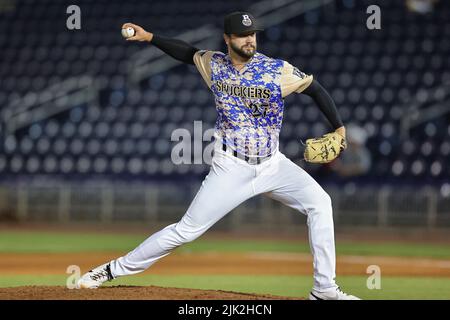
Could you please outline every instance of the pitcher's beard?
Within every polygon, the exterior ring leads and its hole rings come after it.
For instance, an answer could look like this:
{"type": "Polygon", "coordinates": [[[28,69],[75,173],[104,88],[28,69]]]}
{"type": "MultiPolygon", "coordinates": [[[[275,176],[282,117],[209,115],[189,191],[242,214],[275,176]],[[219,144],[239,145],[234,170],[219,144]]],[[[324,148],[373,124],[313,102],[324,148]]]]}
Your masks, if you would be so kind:
{"type": "Polygon", "coordinates": [[[231,47],[235,53],[239,55],[241,57],[248,60],[252,58],[255,55],[256,51],[256,46],[251,48],[253,49],[250,51],[246,51],[241,48],[238,47],[232,43],[231,42],[231,47]]]}

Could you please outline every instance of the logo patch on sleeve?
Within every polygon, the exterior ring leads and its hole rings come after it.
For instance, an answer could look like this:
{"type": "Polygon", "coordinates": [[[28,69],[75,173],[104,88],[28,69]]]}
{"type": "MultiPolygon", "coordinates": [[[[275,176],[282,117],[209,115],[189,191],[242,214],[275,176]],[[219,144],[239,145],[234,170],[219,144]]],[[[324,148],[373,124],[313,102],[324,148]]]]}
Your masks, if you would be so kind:
{"type": "Polygon", "coordinates": [[[306,78],[306,74],[300,71],[298,68],[294,67],[293,70],[293,74],[298,77],[302,79],[306,78]]]}

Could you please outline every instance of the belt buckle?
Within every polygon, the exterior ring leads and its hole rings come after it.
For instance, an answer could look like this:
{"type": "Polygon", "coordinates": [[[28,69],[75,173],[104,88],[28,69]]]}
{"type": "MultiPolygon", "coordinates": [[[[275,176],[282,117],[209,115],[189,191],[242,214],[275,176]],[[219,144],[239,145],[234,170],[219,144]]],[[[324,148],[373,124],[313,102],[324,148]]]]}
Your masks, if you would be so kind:
{"type": "Polygon", "coordinates": [[[241,158],[246,162],[251,165],[260,164],[265,161],[271,158],[272,154],[270,154],[264,157],[251,157],[244,155],[242,155],[235,150],[227,148],[227,146],[226,144],[222,144],[222,149],[224,152],[228,152],[232,154],[234,157],[241,158]]]}
{"type": "Polygon", "coordinates": [[[269,156],[261,157],[254,157],[250,158],[249,156],[247,163],[251,164],[252,165],[258,165],[262,163],[271,158],[272,155],[267,155],[269,156]]]}
{"type": "Polygon", "coordinates": [[[258,164],[257,162],[258,158],[249,157],[247,161],[247,163],[248,163],[252,165],[258,164]],[[256,164],[255,162],[256,159],[256,164]]]}

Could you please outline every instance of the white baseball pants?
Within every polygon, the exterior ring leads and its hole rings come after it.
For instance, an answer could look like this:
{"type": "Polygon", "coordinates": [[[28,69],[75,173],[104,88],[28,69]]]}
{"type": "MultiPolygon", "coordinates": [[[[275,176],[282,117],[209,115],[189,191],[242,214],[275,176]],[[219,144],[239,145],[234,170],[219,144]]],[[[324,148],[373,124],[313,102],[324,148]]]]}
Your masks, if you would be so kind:
{"type": "Polygon", "coordinates": [[[114,277],[134,274],[144,271],[157,261],[182,244],[195,240],[229,212],[247,199],[259,194],[264,194],[306,215],[309,234],[309,241],[313,257],[314,277],[314,289],[318,291],[326,291],[337,287],[335,283],[335,253],[334,230],[331,200],[329,196],[311,176],[278,151],[268,160],[257,165],[252,165],[216,147],[214,153],[210,171],[202,183],[201,187],[185,214],[179,222],[168,226],[152,235],[136,248],[126,255],[111,262],[111,271],[114,277]]]}

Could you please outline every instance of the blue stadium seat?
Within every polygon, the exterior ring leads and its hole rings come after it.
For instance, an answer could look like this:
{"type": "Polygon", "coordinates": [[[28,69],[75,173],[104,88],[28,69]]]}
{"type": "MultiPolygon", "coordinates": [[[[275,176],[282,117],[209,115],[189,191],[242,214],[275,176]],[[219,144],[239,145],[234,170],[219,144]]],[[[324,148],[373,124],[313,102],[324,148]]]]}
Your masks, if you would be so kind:
{"type": "MultiPolygon", "coordinates": [[[[83,28],[77,31],[54,30],[54,23],[70,2],[63,0],[57,3],[49,1],[19,2],[13,13],[0,13],[0,26],[5,30],[11,26],[24,37],[9,37],[0,33],[0,49],[2,57],[0,64],[0,106],[7,106],[10,102],[28,94],[27,101],[35,99],[37,93],[52,85],[57,85],[74,76],[88,74],[105,85],[95,103],[74,108],[33,124],[5,138],[0,157],[0,170],[5,173],[24,174],[73,174],[88,177],[92,174],[123,175],[133,178],[145,176],[199,175],[205,173],[207,166],[175,166],[170,162],[171,134],[177,127],[193,131],[193,121],[202,120],[203,131],[213,126],[216,119],[214,99],[194,67],[181,65],[137,83],[130,83],[127,75],[129,58],[143,46],[124,42],[118,31],[120,24],[133,19],[158,33],[171,36],[206,23],[218,26],[217,16],[238,7],[244,8],[252,5],[254,1],[198,1],[196,6],[175,0],[125,2],[117,0],[79,1],[80,7],[89,7],[89,11],[83,11],[83,28]]],[[[339,3],[323,15],[322,9],[292,18],[281,25],[272,26],[259,35],[259,45],[266,54],[284,59],[311,74],[331,93],[344,123],[354,122],[365,128],[369,137],[367,145],[373,157],[373,169],[367,175],[368,180],[387,174],[394,179],[444,179],[449,174],[446,160],[450,154],[450,128],[447,118],[432,120],[411,130],[407,139],[400,135],[401,122],[413,100],[432,101],[432,88],[450,80],[448,65],[450,50],[450,26],[447,15],[450,5],[447,1],[438,2],[439,10],[428,16],[415,15],[405,10],[403,2],[388,2],[384,5],[382,30],[368,31],[361,23],[361,16],[355,15],[353,10],[364,12],[370,0],[339,3]]],[[[330,128],[314,103],[302,95],[287,98],[280,144],[284,153],[295,160],[301,159],[299,140],[327,132],[330,128]]],[[[56,95],[57,91],[47,93],[48,98],[56,95]]]]}

